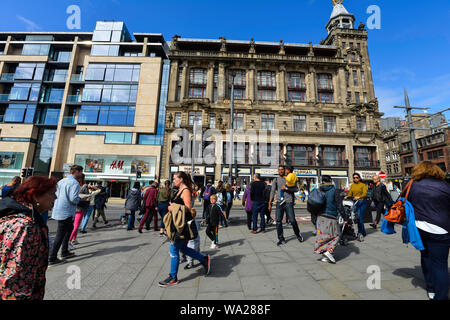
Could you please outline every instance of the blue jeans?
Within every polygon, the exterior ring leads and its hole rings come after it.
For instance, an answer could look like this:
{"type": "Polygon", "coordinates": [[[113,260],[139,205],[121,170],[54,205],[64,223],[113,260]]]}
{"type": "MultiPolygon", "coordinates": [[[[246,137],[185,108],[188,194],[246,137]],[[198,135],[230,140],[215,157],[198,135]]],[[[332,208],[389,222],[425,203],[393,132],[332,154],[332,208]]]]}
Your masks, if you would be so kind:
{"type": "Polygon", "coordinates": [[[168,210],[169,203],[167,202],[168,203],[161,202],[160,204],[159,202],[157,209],[158,207],[158,212],[161,217],[161,220],[160,229],[164,229],[165,228],[163,220],[165,215],[167,214],[168,210]]]}
{"type": "Polygon", "coordinates": [[[170,247],[170,274],[174,280],[177,276],[179,265],[179,259],[180,261],[179,253],[180,251],[184,254],[192,258],[201,262],[205,261],[206,256],[192,249],[187,246],[188,241],[184,240],[185,241],[171,242],[170,247]]]}
{"type": "Polygon", "coordinates": [[[259,212],[261,223],[260,221],[260,225],[261,231],[265,231],[265,213],[264,209],[266,205],[264,201],[260,202],[252,202],[252,209],[253,227],[253,231],[257,231],[257,227],[258,215],[259,212]]]}
{"type": "Polygon", "coordinates": [[[448,234],[441,235],[428,233],[418,228],[425,250],[421,251],[421,264],[427,288],[427,292],[435,293],[435,300],[448,300],[449,281],[448,266],[448,262],[450,242],[450,235],[448,234]]]}
{"type": "Polygon", "coordinates": [[[130,230],[135,227],[135,210],[130,210],[130,214],[129,214],[127,230],[130,230]]]}
{"type": "Polygon", "coordinates": [[[365,238],[366,234],[366,233],[363,220],[365,211],[367,206],[367,202],[364,200],[360,200],[357,204],[356,210],[359,217],[358,222],[358,233],[361,233],[365,238]]]}
{"type": "Polygon", "coordinates": [[[276,207],[276,223],[277,235],[279,240],[284,240],[282,221],[284,216],[284,212],[286,212],[286,220],[291,222],[292,227],[294,232],[297,237],[299,237],[300,233],[300,231],[297,222],[295,218],[294,207],[294,203],[292,202],[286,202],[282,205],[281,206],[279,202],[277,202],[276,207]]]}
{"type": "Polygon", "coordinates": [[[84,214],[83,219],[81,225],[81,231],[85,231],[86,228],[89,221],[89,219],[94,209],[94,206],[89,206],[85,213],[84,214]]]}

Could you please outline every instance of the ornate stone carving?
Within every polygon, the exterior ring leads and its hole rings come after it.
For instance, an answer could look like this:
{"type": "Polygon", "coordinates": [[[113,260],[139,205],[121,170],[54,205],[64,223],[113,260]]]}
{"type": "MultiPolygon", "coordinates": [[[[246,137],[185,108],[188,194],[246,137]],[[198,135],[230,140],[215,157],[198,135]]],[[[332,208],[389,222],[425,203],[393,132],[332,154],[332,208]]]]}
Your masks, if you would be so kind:
{"type": "Polygon", "coordinates": [[[228,51],[226,49],[226,39],[227,38],[223,37],[218,38],[221,40],[221,45],[220,52],[224,52],[228,51]]]}
{"type": "Polygon", "coordinates": [[[280,40],[280,47],[279,54],[281,55],[285,55],[285,50],[283,40],[280,40]]]}
{"type": "Polygon", "coordinates": [[[250,45],[249,53],[254,54],[256,52],[255,49],[255,43],[253,38],[251,38],[250,45]]]}

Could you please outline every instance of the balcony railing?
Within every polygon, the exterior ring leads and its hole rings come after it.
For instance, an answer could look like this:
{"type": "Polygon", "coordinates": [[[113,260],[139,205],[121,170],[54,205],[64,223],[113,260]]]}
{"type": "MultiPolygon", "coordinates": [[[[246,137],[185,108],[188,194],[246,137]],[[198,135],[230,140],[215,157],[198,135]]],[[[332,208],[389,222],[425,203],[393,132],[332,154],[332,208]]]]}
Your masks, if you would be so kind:
{"type": "Polygon", "coordinates": [[[75,74],[71,75],[71,81],[74,82],[81,82],[85,81],[83,79],[83,74],[75,74]]]}
{"type": "Polygon", "coordinates": [[[65,126],[76,126],[75,116],[65,116],[67,117],[63,117],[63,121],[62,125],[65,126]]]}
{"type": "Polygon", "coordinates": [[[67,98],[67,103],[78,103],[82,101],[80,101],[81,95],[68,95],[67,98]]]}
{"type": "Polygon", "coordinates": [[[3,81],[14,81],[14,74],[12,73],[4,73],[6,74],[2,74],[0,80],[3,81]]]}
{"type": "Polygon", "coordinates": [[[364,169],[379,169],[380,167],[380,161],[378,160],[355,160],[354,163],[355,168],[364,169]]]}
{"type": "Polygon", "coordinates": [[[328,160],[324,159],[326,160],[319,160],[318,162],[320,167],[348,167],[349,165],[349,161],[347,160],[328,160]]]}

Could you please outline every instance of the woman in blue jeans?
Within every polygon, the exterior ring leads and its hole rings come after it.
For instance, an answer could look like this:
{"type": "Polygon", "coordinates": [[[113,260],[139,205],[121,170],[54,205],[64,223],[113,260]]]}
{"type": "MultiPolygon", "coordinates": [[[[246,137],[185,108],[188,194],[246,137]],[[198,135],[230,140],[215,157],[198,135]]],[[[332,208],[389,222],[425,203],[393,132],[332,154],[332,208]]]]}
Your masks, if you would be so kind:
{"type": "MultiPolygon", "coordinates": [[[[205,269],[205,274],[208,275],[210,271],[210,255],[204,255],[188,247],[187,248],[188,240],[179,240],[170,242],[170,273],[168,278],[158,283],[160,287],[165,287],[175,285],[179,283],[177,276],[180,260],[179,254],[180,250],[184,254],[193,258],[201,262],[205,269]]],[[[184,172],[180,171],[173,176],[173,186],[179,190],[174,196],[171,201],[172,204],[184,205],[187,211],[191,209],[192,197],[192,187],[193,183],[190,176],[184,172]]],[[[169,212],[173,209],[169,206],[169,212]]]]}
{"type": "Polygon", "coordinates": [[[413,183],[412,183],[408,199],[414,208],[415,220],[421,239],[425,249],[421,251],[421,265],[424,276],[428,298],[434,300],[448,300],[448,293],[450,284],[448,270],[448,263],[450,243],[450,185],[445,181],[445,173],[436,165],[430,162],[426,161],[420,163],[413,169],[412,174],[413,183]]]}
{"type": "Polygon", "coordinates": [[[135,226],[135,212],[138,211],[141,206],[142,198],[140,188],[140,183],[136,181],[133,186],[127,197],[125,204],[125,209],[130,211],[130,216],[128,222],[127,231],[132,230],[134,230],[135,226]]]}
{"type": "Polygon", "coordinates": [[[164,230],[165,228],[163,220],[165,215],[167,214],[169,206],[170,194],[171,196],[170,181],[166,179],[164,188],[162,188],[158,191],[157,198],[157,209],[159,214],[161,218],[160,231],[160,236],[164,236],[164,230]]]}

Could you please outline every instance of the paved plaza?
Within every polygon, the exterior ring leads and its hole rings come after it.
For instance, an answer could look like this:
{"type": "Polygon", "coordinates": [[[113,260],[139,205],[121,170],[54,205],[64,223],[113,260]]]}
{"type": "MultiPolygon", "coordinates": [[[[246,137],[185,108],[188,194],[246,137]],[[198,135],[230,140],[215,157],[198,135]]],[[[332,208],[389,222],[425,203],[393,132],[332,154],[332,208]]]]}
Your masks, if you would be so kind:
{"type": "MultiPolygon", "coordinates": [[[[407,247],[401,243],[401,232],[388,236],[366,224],[368,234],[364,242],[351,241],[348,246],[338,246],[335,252],[336,265],[321,262],[319,256],[313,254],[314,237],[312,225],[304,208],[297,208],[296,213],[305,242],[300,244],[289,225],[283,224],[287,244],[280,247],[276,246],[277,238],[275,225],[267,227],[265,234],[250,234],[245,223],[245,212],[236,204],[230,215],[232,220],[230,226],[219,230],[220,250],[209,249],[210,241],[205,234],[205,228],[201,228],[201,252],[211,255],[211,274],[205,278],[203,267],[199,265],[189,270],[184,270],[184,264],[180,264],[178,285],[161,289],[157,283],[166,278],[169,272],[169,242],[157,232],[144,230],[142,235],[135,230],[128,231],[118,224],[122,205],[117,203],[108,205],[107,215],[110,221],[107,226],[100,222],[96,230],[89,228],[87,234],[79,234],[75,257],[67,260],[64,264],[52,266],[48,268],[45,300],[95,299],[168,300],[172,299],[229,300],[327,299],[427,300],[418,251],[411,246],[407,247]],[[367,271],[370,266],[381,271],[380,289],[372,289],[375,282],[368,279],[374,274],[367,271]],[[77,273],[81,281],[77,284],[77,273]]],[[[50,219],[49,224],[51,236],[55,234],[56,222],[50,219]]]]}

